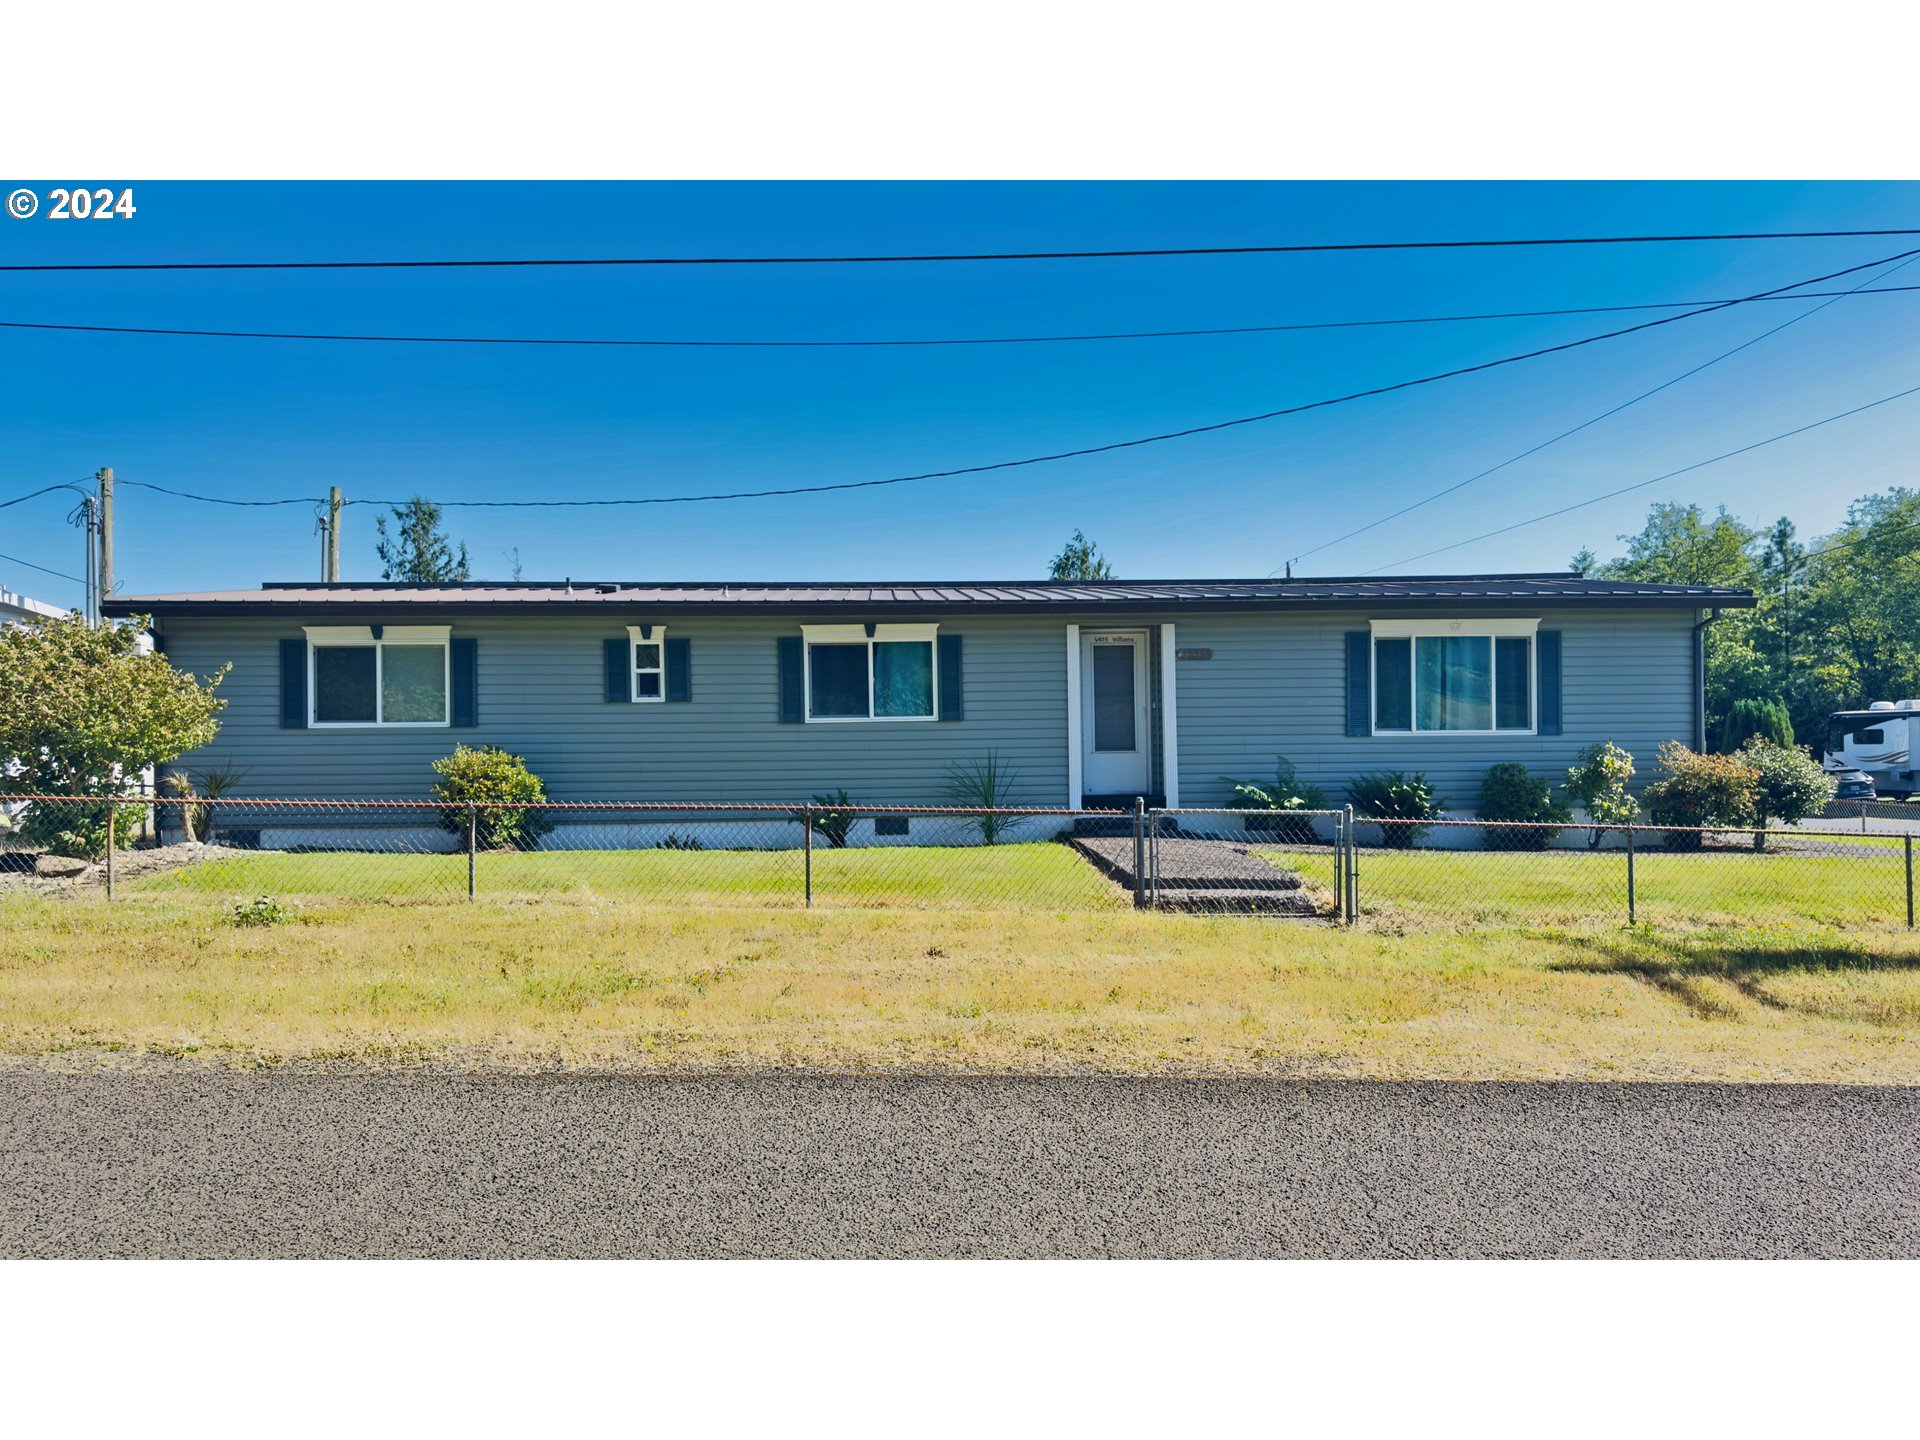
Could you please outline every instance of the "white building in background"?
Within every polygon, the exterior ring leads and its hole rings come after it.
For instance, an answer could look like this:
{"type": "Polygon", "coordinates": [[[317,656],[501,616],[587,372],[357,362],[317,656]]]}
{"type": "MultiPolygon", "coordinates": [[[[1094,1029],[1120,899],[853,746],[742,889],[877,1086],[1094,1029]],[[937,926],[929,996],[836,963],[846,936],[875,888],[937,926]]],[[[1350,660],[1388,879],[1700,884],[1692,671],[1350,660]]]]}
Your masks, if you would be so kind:
{"type": "Polygon", "coordinates": [[[13,592],[0,585],[0,626],[24,623],[40,619],[59,619],[70,613],[67,609],[13,592]]]}

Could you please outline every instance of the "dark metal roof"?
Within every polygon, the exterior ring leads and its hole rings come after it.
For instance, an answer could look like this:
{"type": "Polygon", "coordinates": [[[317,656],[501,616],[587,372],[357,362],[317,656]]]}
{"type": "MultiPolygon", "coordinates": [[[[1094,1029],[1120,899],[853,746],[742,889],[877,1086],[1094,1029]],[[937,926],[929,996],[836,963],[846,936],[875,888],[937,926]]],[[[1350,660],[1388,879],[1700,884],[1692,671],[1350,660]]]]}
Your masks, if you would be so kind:
{"type": "Polygon", "coordinates": [[[397,608],[442,612],[553,613],[573,609],[661,610],[683,613],[776,612],[914,612],[976,610],[1028,613],[1058,610],[1261,610],[1277,608],[1379,606],[1612,606],[1747,607],[1755,603],[1750,591],[1729,588],[1602,581],[1559,572],[1538,574],[1364,578],[1148,580],[1117,582],[1026,581],[908,582],[473,582],[427,585],[392,582],[337,584],[269,583],[258,589],[114,597],[102,607],[110,615],[262,614],[322,610],[337,613],[392,614],[397,608]]]}

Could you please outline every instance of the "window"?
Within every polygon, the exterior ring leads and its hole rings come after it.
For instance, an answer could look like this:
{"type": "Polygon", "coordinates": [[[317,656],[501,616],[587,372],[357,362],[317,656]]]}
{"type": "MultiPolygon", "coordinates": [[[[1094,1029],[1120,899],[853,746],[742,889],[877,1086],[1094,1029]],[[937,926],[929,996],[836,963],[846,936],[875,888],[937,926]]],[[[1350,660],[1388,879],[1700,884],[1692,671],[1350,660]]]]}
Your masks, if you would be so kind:
{"type": "Polygon", "coordinates": [[[930,720],[936,718],[937,703],[934,647],[936,624],[878,624],[866,625],[804,625],[806,653],[806,718],[811,721],[890,720],[930,720]]]}
{"type": "Polygon", "coordinates": [[[1464,733],[1529,732],[1535,730],[1533,640],[1537,621],[1501,621],[1373,622],[1373,727],[1376,732],[1441,732],[1464,733]]]}
{"type": "Polygon", "coordinates": [[[633,678],[630,696],[635,703],[665,701],[665,631],[663,625],[627,626],[631,641],[633,678]]]}
{"type": "Polygon", "coordinates": [[[308,628],[311,726],[447,726],[449,722],[449,626],[334,626],[308,628]]]}

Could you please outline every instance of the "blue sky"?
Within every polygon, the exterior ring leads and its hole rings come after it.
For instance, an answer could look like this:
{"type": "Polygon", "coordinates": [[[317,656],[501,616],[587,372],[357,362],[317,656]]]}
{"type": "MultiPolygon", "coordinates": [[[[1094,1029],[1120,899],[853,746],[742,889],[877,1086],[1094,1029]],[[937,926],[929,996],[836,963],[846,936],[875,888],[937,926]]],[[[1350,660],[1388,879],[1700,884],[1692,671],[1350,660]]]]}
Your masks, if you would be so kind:
{"type": "MultiPolygon", "coordinates": [[[[122,477],[242,499],[316,495],[337,482],[350,497],[581,498],[834,483],[1016,458],[1250,414],[1571,339],[1644,317],[1572,316],[1409,327],[1059,345],[839,350],[642,350],[446,347],[0,332],[0,500],[111,464],[122,477]]],[[[515,546],[528,578],[990,578],[1035,576],[1076,526],[1098,541],[1123,577],[1263,575],[1310,547],[1514,455],[1811,307],[1751,305],[1529,364],[1199,438],[1009,472],[831,495],[621,510],[448,511],[480,577],[505,577],[515,546]]],[[[0,221],[4,262],[1017,250],[1615,233],[1920,226],[1920,186],[1891,184],[140,184],[132,221],[0,221]]],[[[849,267],[0,275],[0,319],[88,324],[510,335],[694,338],[926,337],[1227,326],[1737,297],[1897,252],[1903,242],[1888,238],[1526,250],[849,267]]],[[[1600,425],[1408,517],[1310,557],[1299,574],[1555,569],[1584,544],[1608,555],[1659,499],[1723,504],[1756,523],[1789,514],[1807,535],[1832,528],[1854,496],[1913,480],[1920,396],[1586,511],[1404,567],[1405,557],[1741,446],[1920,382],[1920,294],[1849,299],[1600,425]]],[[[119,505],[119,589],[134,594],[318,577],[310,509],[231,510],[123,488],[119,505]]],[[[0,510],[0,552],[78,574],[82,553],[62,496],[0,510]]],[[[342,564],[347,579],[377,579],[371,505],[349,510],[342,564]]],[[[80,587],[0,559],[0,584],[64,604],[80,587]]],[[[1920,263],[1888,283],[1920,283],[1920,263]]]]}

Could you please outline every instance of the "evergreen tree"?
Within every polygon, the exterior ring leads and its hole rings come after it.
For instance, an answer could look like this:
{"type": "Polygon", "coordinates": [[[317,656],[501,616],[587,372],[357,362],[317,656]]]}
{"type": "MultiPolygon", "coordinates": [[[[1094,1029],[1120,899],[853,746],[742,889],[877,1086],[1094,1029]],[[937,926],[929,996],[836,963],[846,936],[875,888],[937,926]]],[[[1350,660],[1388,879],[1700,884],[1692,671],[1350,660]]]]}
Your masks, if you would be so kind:
{"type": "Polygon", "coordinates": [[[418,495],[402,505],[392,507],[394,530],[390,535],[386,516],[376,517],[377,553],[383,565],[382,579],[427,584],[465,581],[471,577],[466,545],[462,542],[456,549],[440,530],[441,507],[418,495]]]}

